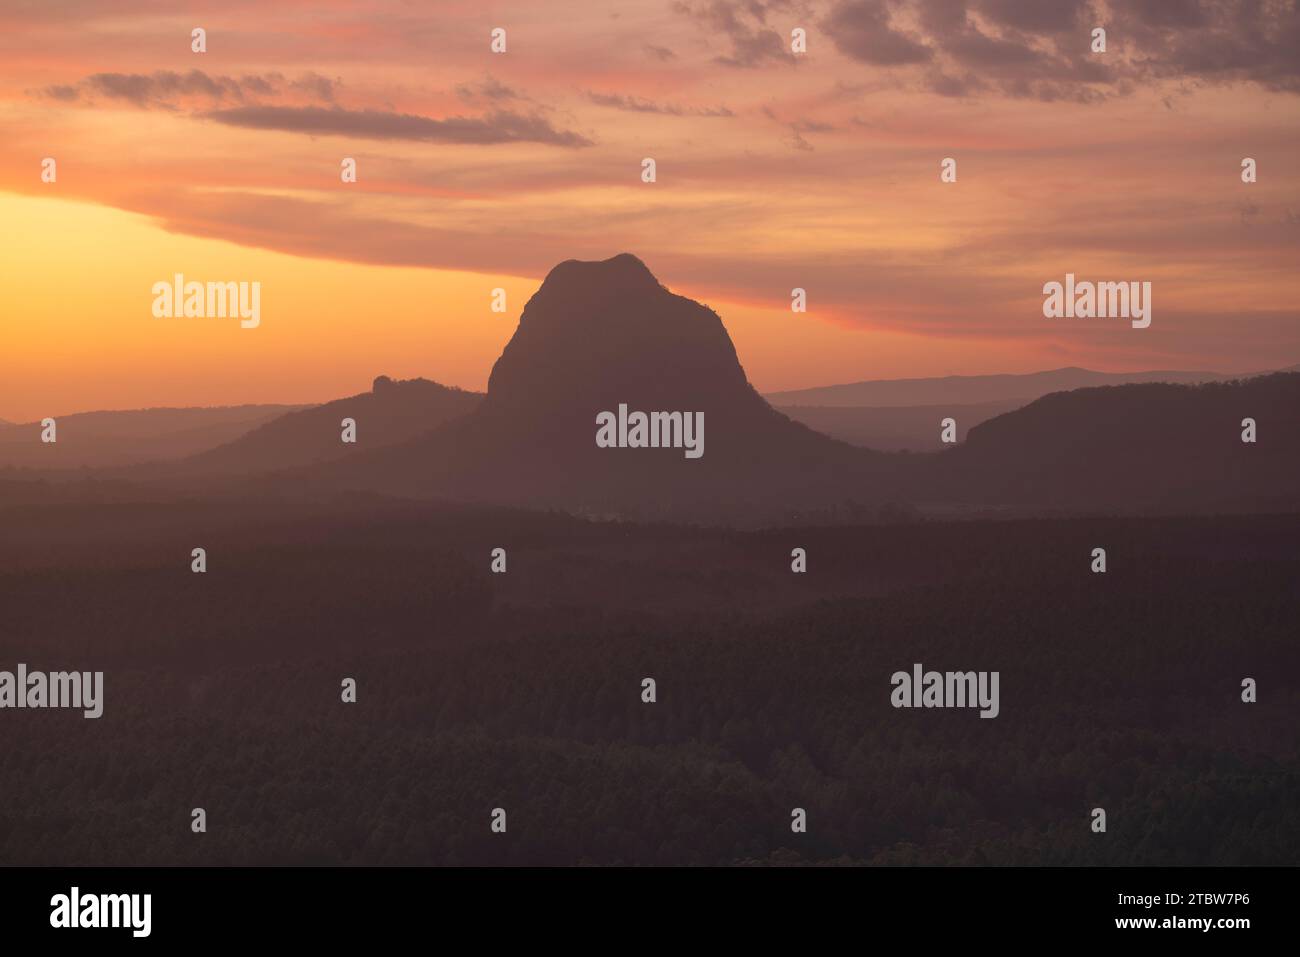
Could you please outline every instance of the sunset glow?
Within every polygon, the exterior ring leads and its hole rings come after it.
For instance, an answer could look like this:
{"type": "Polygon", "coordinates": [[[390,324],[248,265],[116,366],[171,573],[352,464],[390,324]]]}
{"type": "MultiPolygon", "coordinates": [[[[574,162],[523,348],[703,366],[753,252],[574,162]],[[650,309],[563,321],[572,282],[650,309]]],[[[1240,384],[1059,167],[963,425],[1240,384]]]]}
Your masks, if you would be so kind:
{"type": "MultiPolygon", "coordinates": [[[[365,389],[374,375],[417,376],[480,390],[528,297],[556,262],[635,252],[670,289],[707,303],[722,315],[752,382],[764,392],[872,378],[1027,371],[1073,365],[1117,371],[1172,368],[1252,373],[1300,360],[1295,268],[1300,252],[1300,200],[1294,158],[1300,133],[1300,102],[1287,78],[1240,70],[1176,74],[1178,29],[1115,15],[1107,61],[1089,74],[1082,31],[1077,75],[1054,80],[983,73],[924,18],[931,4],[624,2],[612,13],[585,3],[294,4],[198,3],[182,15],[161,15],[143,3],[40,4],[0,13],[0,346],[0,416],[14,421],[93,408],[320,401],[365,389]],[[1041,287],[1065,275],[1153,282],[1155,318],[1150,328],[1043,319],[1041,287]],[[255,331],[221,319],[154,319],[149,288],[179,272],[200,280],[260,281],[264,319],[255,331]],[[845,18],[893,10],[871,38],[897,37],[898,51],[857,44],[845,18]],[[787,55],[792,27],[808,29],[808,54],[787,55]],[[508,53],[489,51],[492,27],[508,28],[508,53]],[[790,312],[791,288],[808,290],[808,313],[790,312]],[[957,158],[958,182],[939,182],[942,158],[957,158]],[[507,314],[489,311],[493,288],[507,289],[507,314]],[[357,183],[339,181],[342,158],[357,160],[357,183]],[[193,27],[207,30],[207,53],[190,52],[193,27]],[[1257,160],[1258,183],[1241,182],[1240,161],[1257,160]],[[640,182],[642,158],[657,160],[657,182],[640,182]],[[57,181],[41,182],[43,158],[57,160],[57,181]]],[[[997,19],[1006,4],[969,4],[966,30],[1042,52],[1074,44],[1069,27],[997,19]]]]}

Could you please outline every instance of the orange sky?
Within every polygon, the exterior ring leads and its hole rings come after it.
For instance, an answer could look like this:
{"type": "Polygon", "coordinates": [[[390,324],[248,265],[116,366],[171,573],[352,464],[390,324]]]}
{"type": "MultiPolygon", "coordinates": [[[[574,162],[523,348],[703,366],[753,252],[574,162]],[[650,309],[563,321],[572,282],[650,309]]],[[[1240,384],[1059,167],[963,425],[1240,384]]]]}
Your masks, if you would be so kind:
{"type": "Polygon", "coordinates": [[[1300,363],[1296,265],[1300,260],[1298,16],[1291,4],[1254,22],[1234,3],[1028,5],[1007,0],[900,0],[458,3],[197,3],[178,16],[139,2],[73,2],[0,9],[0,418],[28,420],[93,408],[322,400],[362,390],[379,373],[481,388],[526,299],[555,262],[634,252],[671,288],[719,310],[755,386],[775,390],[873,378],[1033,370],[1073,364],[1111,370],[1170,368],[1252,371],[1300,363]],[[1041,286],[1070,272],[1088,279],[1152,281],[1153,325],[1043,319],[1041,286]],[[190,279],[261,282],[261,326],[246,331],[233,319],[154,318],[151,287],[178,272],[190,279]],[[1108,25],[1108,53],[1088,52],[1091,24],[1108,25]],[[790,29],[807,29],[808,53],[789,56],[790,29]],[[790,312],[790,289],[807,288],[809,312],[790,312]],[[1241,183],[1241,157],[1258,160],[1259,182],[1241,183]],[[939,161],[957,158],[958,182],[940,183],[939,161]],[[340,182],[341,158],[357,159],[358,183],[340,182]],[[489,51],[492,27],[507,28],[507,53],[489,51]],[[508,313],[489,311],[492,288],[507,289],[508,313]],[[207,29],[208,52],[190,52],[192,27],[207,29]],[[657,161],[658,182],[640,182],[641,159],[657,161]],[[57,182],[41,182],[42,158],[56,158],[57,182]]]}

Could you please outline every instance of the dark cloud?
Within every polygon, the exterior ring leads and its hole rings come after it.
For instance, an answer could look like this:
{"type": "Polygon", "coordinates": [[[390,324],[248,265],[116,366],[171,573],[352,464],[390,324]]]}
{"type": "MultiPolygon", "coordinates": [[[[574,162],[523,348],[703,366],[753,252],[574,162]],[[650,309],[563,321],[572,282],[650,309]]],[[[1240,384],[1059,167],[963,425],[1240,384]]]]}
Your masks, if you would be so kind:
{"type": "Polygon", "coordinates": [[[606,94],[590,91],[587,94],[589,100],[598,105],[630,112],[663,114],[677,116],[733,117],[734,113],[726,107],[704,108],[685,107],[669,103],[658,103],[633,96],[618,94],[606,94]]]}
{"type": "Polygon", "coordinates": [[[937,37],[942,36],[965,27],[967,22],[967,0],[919,0],[916,11],[920,28],[928,35],[937,37]]]}
{"type": "Polygon", "coordinates": [[[775,11],[784,11],[793,8],[789,0],[677,0],[673,6],[675,10],[693,18],[711,30],[720,33],[727,38],[731,48],[729,53],[715,57],[716,62],[724,65],[745,68],[756,67],[767,62],[794,62],[795,57],[789,49],[789,35],[778,32],[768,21],[769,14],[775,11]]]}
{"type": "Polygon", "coordinates": [[[249,106],[208,112],[205,117],[228,126],[316,135],[335,135],[382,139],[483,145],[522,142],[533,142],[572,148],[591,146],[592,142],[579,134],[554,128],[545,118],[537,115],[526,116],[506,111],[495,111],[483,117],[449,117],[444,119],[376,110],[349,110],[338,108],[265,106],[249,106]]]}
{"type": "Polygon", "coordinates": [[[74,101],[79,97],[80,93],[79,89],[73,85],[54,85],[45,88],[42,93],[51,98],[63,101],[74,101]]]}
{"type": "Polygon", "coordinates": [[[477,83],[462,83],[456,87],[456,94],[464,101],[473,103],[482,101],[495,102],[505,102],[515,100],[524,101],[530,99],[518,91],[502,83],[493,76],[489,75],[477,83]]]}
{"type": "Polygon", "coordinates": [[[1150,26],[1187,28],[1205,26],[1208,20],[1206,11],[1198,0],[1129,0],[1128,10],[1137,19],[1150,26]]]}
{"type": "Polygon", "coordinates": [[[313,71],[309,71],[303,74],[291,84],[293,89],[301,91],[322,102],[334,102],[337,83],[338,82],[313,71]]]}
{"type": "Polygon", "coordinates": [[[1052,101],[1090,102],[1130,92],[1141,85],[1168,80],[1184,83],[1256,83],[1277,91],[1300,92],[1300,8],[1295,0],[1146,0],[1105,4],[1092,0],[835,0],[821,26],[841,53],[868,65],[888,67],[930,66],[918,75],[924,87],[944,96],[996,95],[1052,101]],[[1091,53],[1091,30],[1099,25],[1107,30],[1108,51],[1102,55],[1091,53]]]}
{"type": "MultiPolygon", "coordinates": [[[[240,84],[243,89],[262,96],[272,96],[278,91],[274,82],[266,77],[253,75],[246,75],[241,78],[240,84]]],[[[332,98],[332,88],[329,94],[332,98]]]]}
{"type": "Polygon", "coordinates": [[[986,71],[1006,71],[1014,74],[1029,69],[1038,72],[1049,66],[1049,58],[1033,48],[1012,40],[989,36],[974,28],[966,28],[943,39],[942,49],[957,63],[970,68],[986,71]]]}
{"type": "MultiPolygon", "coordinates": [[[[1093,23],[1083,23],[1083,15],[1090,7],[1088,0],[977,0],[974,7],[980,14],[1000,26],[1037,34],[1059,33],[1085,26],[1101,25],[1100,19],[1093,23]]],[[[1161,4],[1178,2],[1176,0],[1154,0],[1161,4]]]]}
{"type": "Polygon", "coordinates": [[[237,77],[208,74],[195,68],[187,72],[157,71],[150,74],[98,73],[88,76],[75,85],[48,86],[41,92],[46,96],[65,101],[100,98],[125,101],[142,108],[176,109],[182,98],[200,98],[215,102],[245,102],[278,95],[287,89],[299,92],[314,100],[332,103],[337,82],[318,74],[309,72],[290,82],[278,72],[237,77]]]}
{"type": "Polygon", "coordinates": [[[212,77],[199,70],[192,70],[184,74],[161,70],[150,75],[139,74],[101,73],[90,75],[83,83],[84,88],[90,92],[110,98],[126,100],[138,106],[163,105],[180,96],[195,95],[217,99],[228,98],[243,99],[243,89],[239,81],[229,77],[212,77]]]}
{"type": "Polygon", "coordinates": [[[1294,1],[1266,3],[1258,0],[1203,0],[1199,3],[1139,4],[1117,11],[1115,30],[1126,31],[1140,55],[1137,65],[1144,75],[1158,79],[1183,77],[1213,83],[1254,82],[1274,90],[1300,93],[1300,5],[1294,1]]]}
{"type": "Polygon", "coordinates": [[[893,66],[926,62],[933,56],[933,50],[912,36],[891,26],[890,14],[883,0],[845,0],[832,9],[824,28],[840,51],[853,58],[873,65],[893,66]]]}

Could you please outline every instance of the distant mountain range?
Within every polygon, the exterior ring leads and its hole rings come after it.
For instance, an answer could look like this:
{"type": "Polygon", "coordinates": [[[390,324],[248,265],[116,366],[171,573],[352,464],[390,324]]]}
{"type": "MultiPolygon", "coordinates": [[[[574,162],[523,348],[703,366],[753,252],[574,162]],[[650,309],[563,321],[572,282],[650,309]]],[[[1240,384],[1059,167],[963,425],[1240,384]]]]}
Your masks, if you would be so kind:
{"type": "MultiPolygon", "coordinates": [[[[600,262],[567,261],[554,268],[524,308],[517,329],[493,368],[485,396],[421,380],[376,379],[370,391],[316,406],[94,413],[60,418],[58,449],[41,445],[34,425],[0,428],[0,464],[28,462],[115,465],[147,448],[166,449],[162,463],[98,469],[88,482],[117,501],[154,493],[315,499],[360,494],[566,509],[581,514],[725,523],[822,514],[845,507],[978,510],[990,507],[1073,511],[1284,510],[1300,507],[1300,373],[1288,372],[1243,379],[1205,372],[1100,373],[1074,368],[1036,374],[877,381],[772,395],[777,401],[813,400],[820,404],[773,407],[750,385],[719,315],[664,288],[639,259],[625,254],[600,262]],[[919,454],[866,449],[937,449],[941,418],[955,417],[961,444],[919,454]],[[662,440],[637,447],[637,414],[664,426],[662,440]],[[1241,420],[1257,421],[1258,442],[1241,442],[1241,420]],[[356,421],[356,444],[339,440],[345,417],[356,421]]],[[[9,499],[49,491],[19,472],[9,478],[9,499]]]]}
{"type": "Polygon", "coordinates": [[[931,451],[942,447],[939,422],[948,416],[956,420],[959,440],[964,442],[968,429],[1048,394],[1100,386],[1159,382],[1189,384],[1231,380],[1242,376],[1200,371],[1156,371],[1125,373],[1107,373],[1072,367],[1037,373],[877,380],[766,394],[765,398],[783,413],[827,435],[860,446],[881,450],[931,451]]]}
{"type": "Polygon", "coordinates": [[[998,401],[965,404],[957,403],[911,406],[852,407],[848,406],[780,406],[778,411],[826,435],[854,445],[884,451],[934,451],[943,447],[940,423],[949,416],[955,420],[958,441],[964,441],[970,428],[996,416],[1023,406],[1030,400],[1011,399],[998,401]]]}
{"type": "MultiPolygon", "coordinates": [[[[1300,460],[1300,374],[1281,374],[1227,382],[1201,382],[1209,373],[1183,374],[1200,384],[1129,383],[1134,373],[1113,377],[1077,369],[1026,377],[976,377],[956,394],[969,399],[1004,389],[1098,381],[1122,383],[1031,398],[1023,408],[998,410],[990,399],[979,412],[994,417],[969,428],[966,443],[942,452],[912,456],[859,449],[811,430],[769,406],[751,387],[718,315],[665,289],[638,259],[626,255],[602,262],[564,262],[553,270],[524,310],[518,328],[493,369],[486,398],[472,412],[409,441],[280,474],[274,491],[363,492],[561,508],[593,513],[724,521],[741,512],[796,513],[844,504],[985,507],[1019,506],[1067,510],[1258,509],[1291,507],[1300,494],[1291,488],[1300,460]],[[695,461],[669,448],[598,448],[597,412],[629,409],[703,412],[705,453],[695,461]],[[1240,442],[1241,418],[1255,416],[1264,439],[1253,445],[1240,442]]],[[[939,416],[934,407],[901,411],[926,420],[937,437],[939,416]]]]}
{"type": "Polygon", "coordinates": [[[305,407],[298,405],[259,404],[224,407],[167,408],[115,411],[96,411],[56,416],[58,442],[47,444],[40,442],[42,428],[39,422],[0,423],[0,466],[48,469],[111,467],[191,455],[233,440],[282,415],[305,407]]]}
{"type": "Polygon", "coordinates": [[[765,398],[775,406],[785,408],[805,406],[822,407],[890,407],[1017,402],[1023,404],[1050,393],[1100,386],[1158,382],[1189,384],[1236,379],[1242,376],[1202,371],[1156,371],[1125,373],[1105,373],[1074,367],[1026,374],[1005,374],[876,380],[765,394],[765,398]]]}

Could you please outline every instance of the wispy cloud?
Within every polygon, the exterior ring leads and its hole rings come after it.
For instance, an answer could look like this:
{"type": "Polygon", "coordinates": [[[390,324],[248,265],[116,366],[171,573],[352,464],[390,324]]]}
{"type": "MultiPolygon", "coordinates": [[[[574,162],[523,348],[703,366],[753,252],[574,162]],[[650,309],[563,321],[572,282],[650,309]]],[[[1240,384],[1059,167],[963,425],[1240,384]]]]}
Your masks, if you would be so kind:
{"type": "Polygon", "coordinates": [[[198,98],[210,102],[243,102],[295,92],[317,102],[333,102],[339,82],[314,72],[307,72],[292,80],[277,72],[237,76],[213,75],[197,69],[184,72],[160,70],[148,74],[105,72],[92,74],[75,84],[49,86],[40,91],[46,96],[65,102],[100,99],[125,101],[138,107],[175,109],[186,99],[198,98]]]}
{"type": "Polygon", "coordinates": [[[492,102],[521,101],[531,99],[519,91],[502,83],[493,76],[489,75],[480,81],[471,83],[462,83],[457,85],[456,92],[457,96],[466,102],[473,103],[484,101],[492,102]]]}
{"type": "Polygon", "coordinates": [[[661,62],[668,62],[677,59],[676,53],[671,49],[667,47],[650,43],[643,43],[642,50],[650,57],[661,62]]]}
{"type": "Polygon", "coordinates": [[[724,106],[714,107],[690,107],[669,103],[660,103],[634,96],[619,94],[605,94],[588,90],[587,96],[589,100],[597,105],[630,112],[663,114],[677,116],[734,117],[734,112],[724,106]]]}
{"type": "Polygon", "coordinates": [[[337,108],[269,106],[248,106],[207,112],[205,118],[228,126],[314,135],[336,135],[377,139],[486,145],[503,143],[532,142],[570,148],[593,146],[591,140],[575,132],[557,129],[545,117],[498,110],[481,117],[454,116],[440,119],[418,115],[375,110],[352,110],[337,108]]]}

